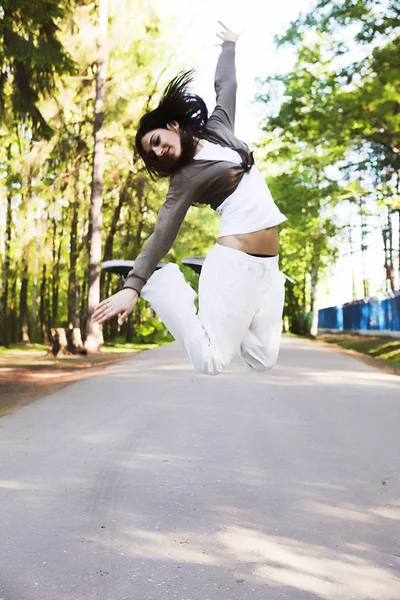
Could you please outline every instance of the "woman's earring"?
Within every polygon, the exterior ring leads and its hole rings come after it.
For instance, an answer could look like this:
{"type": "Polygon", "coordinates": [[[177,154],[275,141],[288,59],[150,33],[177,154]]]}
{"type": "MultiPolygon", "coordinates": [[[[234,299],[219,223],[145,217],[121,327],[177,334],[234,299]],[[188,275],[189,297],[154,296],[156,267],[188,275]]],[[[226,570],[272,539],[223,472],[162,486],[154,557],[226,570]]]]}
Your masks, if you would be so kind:
{"type": "Polygon", "coordinates": [[[167,123],[166,128],[169,130],[173,129],[172,128],[171,124],[169,123],[167,123]]]}

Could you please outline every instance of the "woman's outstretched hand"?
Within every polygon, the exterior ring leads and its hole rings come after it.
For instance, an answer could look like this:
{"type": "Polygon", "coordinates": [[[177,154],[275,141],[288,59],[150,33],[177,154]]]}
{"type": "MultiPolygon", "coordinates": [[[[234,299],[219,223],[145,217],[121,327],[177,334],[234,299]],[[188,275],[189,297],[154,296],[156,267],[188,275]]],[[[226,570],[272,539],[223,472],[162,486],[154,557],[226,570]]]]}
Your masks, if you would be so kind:
{"type": "Polygon", "coordinates": [[[137,291],[130,288],[125,288],[101,302],[96,308],[92,316],[92,320],[96,323],[100,324],[120,313],[117,324],[122,325],[125,320],[133,310],[137,302],[138,296],[139,295],[137,291]]]}
{"type": "Polygon", "coordinates": [[[224,42],[236,42],[240,36],[242,34],[238,34],[229,29],[223,22],[219,21],[217,22],[222,26],[224,30],[219,33],[217,33],[217,36],[224,42]]]}

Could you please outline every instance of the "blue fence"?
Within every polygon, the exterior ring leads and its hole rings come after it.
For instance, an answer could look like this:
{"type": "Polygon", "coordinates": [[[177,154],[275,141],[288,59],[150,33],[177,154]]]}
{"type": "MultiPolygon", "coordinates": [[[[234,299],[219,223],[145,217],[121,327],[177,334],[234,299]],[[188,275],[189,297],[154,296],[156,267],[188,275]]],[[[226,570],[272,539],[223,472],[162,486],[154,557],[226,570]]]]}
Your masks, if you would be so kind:
{"type": "Polygon", "coordinates": [[[333,330],[384,331],[400,331],[400,291],[396,291],[382,298],[368,298],[338,306],[326,308],[319,311],[319,328],[333,330]]]}

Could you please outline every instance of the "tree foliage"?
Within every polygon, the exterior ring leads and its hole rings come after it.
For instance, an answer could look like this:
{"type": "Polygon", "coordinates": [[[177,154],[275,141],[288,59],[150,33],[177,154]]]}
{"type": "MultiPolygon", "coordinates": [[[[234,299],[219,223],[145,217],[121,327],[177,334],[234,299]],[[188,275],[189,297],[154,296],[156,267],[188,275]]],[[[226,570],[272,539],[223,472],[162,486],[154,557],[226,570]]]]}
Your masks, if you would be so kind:
{"type": "MultiPolygon", "coordinates": [[[[296,286],[287,285],[286,318],[291,329],[303,332],[310,328],[309,315],[316,306],[316,284],[334,262],[341,233],[334,212],[345,203],[355,206],[366,229],[370,223],[369,197],[376,199],[386,251],[385,270],[390,286],[395,280],[392,229],[394,211],[399,205],[399,38],[395,28],[399,22],[399,12],[394,2],[319,1],[311,14],[300,17],[278,42],[296,44],[297,59],[292,71],[266,79],[259,100],[264,103],[263,139],[257,151],[275,199],[289,220],[281,226],[281,268],[299,282],[296,286]],[[282,100],[277,111],[271,110],[271,98],[277,90],[282,100]]],[[[96,64],[96,3],[68,0],[37,2],[5,0],[0,25],[0,101],[2,106],[0,132],[0,256],[1,262],[0,345],[20,340],[49,341],[56,328],[85,330],[87,315],[89,244],[91,235],[90,204],[96,64]]],[[[135,258],[154,226],[157,212],[165,196],[166,184],[150,182],[133,149],[137,122],[143,112],[154,106],[165,83],[180,69],[191,65],[177,64],[175,53],[175,32],[160,22],[150,3],[143,0],[119,0],[109,16],[108,68],[103,127],[105,147],[102,218],[102,260],[135,258]]],[[[205,254],[218,233],[217,217],[208,209],[191,208],[167,260],[180,261],[183,256],[205,254]]],[[[151,339],[163,329],[142,301],[120,332],[115,318],[103,326],[106,341],[122,334],[127,339],[151,339]]],[[[100,284],[102,298],[116,291],[121,284],[112,276],[102,273],[100,284]]],[[[195,286],[198,279],[190,270],[186,274],[195,286]]]]}
{"type": "MultiPolygon", "coordinates": [[[[13,119],[4,120],[0,142],[0,252],[2,268],[2,280],[0,308],[0,344],[24,340],[48,342],[56,328],[80,329],[84,338],[87,316],[89,245],[91,226],[89,212],[91,185],[96,63],[96,12],[92,4],[69,4],[59,3],[57,38],[60,52],[67,57],[72,70],[62,72],[53,61],[54,80],[35,104],[52,137],[39,137],[37,126],[28,113],[13,112],[13,119]]],[[[175,50],[174,32],[161,25],[156,13],[142,0],[121,0],[110,14],[108,48],[109,55],[103,128],[105,144],[105,166],[103,186],[102,229],[102,260],[134,258],[153,229],[158,209],[165,197],[166,184],[156,185],[148,179],[143,166],[133,151],[137,123],[143,112],[153,106],[165,83],[184,65],[172,64],[175,50]]],[[[212,239],[213,215],[193,208],[167,260],[176,261],[189,254],[203,254],[212,239]]],[[[120,332],[115,318],[104,326],[104,338],[110,340],[122,334],[128,339],[153,339],[163,328],[143,301],[120,332]]],[[[100,284],[102,298],[112,293],[121,286],[116,277],[102,273],[100,284]]],[[[56,15],[49,10],[46,16],[56,15]]]]}
{"type": "MultiPolygon", "coordinates": [[[[305,200],[303,190],[309,188],[309,159],[319,162],[319,178],[312,183],[314,198],[321,197],[322,202],[317,210],[321,225],[328,218],[331,222],[327,230],[332,237],[336,204],[363,197],[373,196],[381,207],[388,248],[393,248],[392,220],[395,210],[399,208],[400,130],[400,11],[394,3],[373,0],[361,1],[350,0],[338,1],[320,0],[309,14],[300,16],[277,41],[277,45],[292,44],[296,50],[295,64],[289,73],[279,73],[264,80],[264,89],[258,98],[268,105],[275,93],[281,94],[281,101],[277,112],[270,111],[264,122],[264,144],[270,144],[272,140],[280,140],[273,151],[267,154],[268,160],[279,164],[285,158],[285,171],[275,180],[284,195],[281,204],[285,205],[285,194],[296,197],[298,210],[304,212],[305,200]],[[287,180],[287,187],[278,183],[287,180]]],[[[283,231],[283,247],[286,252],[285,239],[296,247],[296,240],[303,240],[303,233],[307,232],[306,239],[312,242],[313,232],[320,232],[320,227],[306,211],[307,218],[305,223],[298,222],[298,215],[290,211],[291,221],[283,231]],[[308,223],[314,224],[308,229],[308,223]]],[[[389,287],[394,287],[394,253],[387,251],[385,265],[389,287]]],[[[310,264],[301,266],[312,280],[310,264]]],[[[290,264],[296,272],[300,263],[296,260],[290,264]]],[[[366,219],[360,208],[360,218],[366,219]]]]}
{"type": "Polygon", "coordinates": [[[41,2],[33,2],[29,0],[3,0],[0,10],[2,14],[0,20],[0,102],[2,110],[2,116],[8,123],[28,120],[32,128],[32,135],[36,138],[51,136],[51,130],[39,107],[39,102],[44,96],[54,93],[57,79],[60,74],[73,73],[76,64],[60,42],[59,27],[74,5],[72,0],[48,0],[41,2]]]}

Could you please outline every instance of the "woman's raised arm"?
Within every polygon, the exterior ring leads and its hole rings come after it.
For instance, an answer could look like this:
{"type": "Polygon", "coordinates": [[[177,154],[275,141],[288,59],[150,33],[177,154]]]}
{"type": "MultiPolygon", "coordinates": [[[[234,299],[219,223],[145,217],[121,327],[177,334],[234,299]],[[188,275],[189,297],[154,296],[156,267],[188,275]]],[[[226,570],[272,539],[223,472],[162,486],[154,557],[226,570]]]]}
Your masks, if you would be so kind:
{"type": "Polygon", "coordinates": [[[236,92],[237,86],[235,62],[235,44],[239,36],[227,27],[219,20],[220,24],[224,30],[216,35],[222,40],[222,49],[217,63],[215,75],[216,107],[212,115],[218,118],[233,132],[234,126],[236,103],[236,92]]]}

